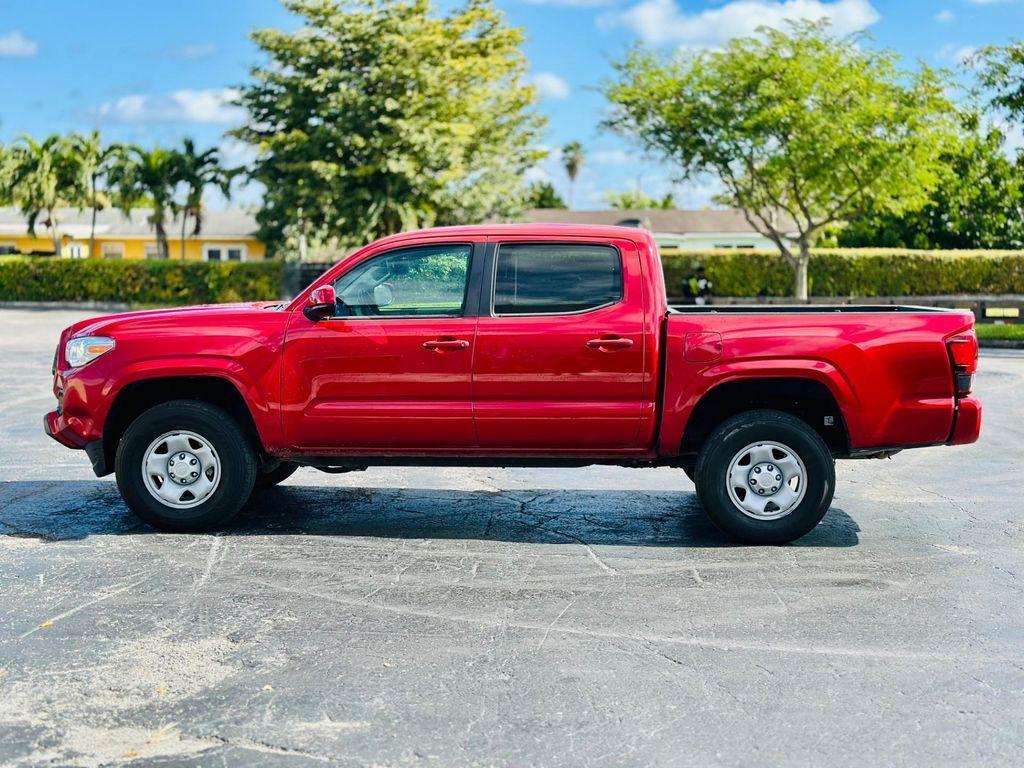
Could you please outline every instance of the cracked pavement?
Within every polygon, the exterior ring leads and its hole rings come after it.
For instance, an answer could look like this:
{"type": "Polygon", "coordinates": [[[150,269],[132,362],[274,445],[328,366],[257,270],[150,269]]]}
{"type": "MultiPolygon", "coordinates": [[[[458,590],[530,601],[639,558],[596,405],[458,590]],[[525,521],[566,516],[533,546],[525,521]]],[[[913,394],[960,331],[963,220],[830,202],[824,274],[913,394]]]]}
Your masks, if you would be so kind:
{"type": "Polygon", "coordinates": [[[976,389],[986,408],[982,440],[975,446],[908,451],[889,461],[840,462],[834,506],[815,532],[787,548],[734,547],[706,523],[686,476],[675,470],[385,468],[339,476],[302,469],[281,487],[260,495],[232,528],[217,536],[155,533],[128,515],[110,478],[93,478],[85,454],[64,449],[42,433],[42,414],[52,406],[49,369],[59,329],[81,316],[73,312],[0,310],[0,393],[0,765],[297,766],[683,765],[720,766],[1019,765],[1024,741],[1024,506],[1018,487],[1024,467],[1024,353],[984,353],[976,389]]]}

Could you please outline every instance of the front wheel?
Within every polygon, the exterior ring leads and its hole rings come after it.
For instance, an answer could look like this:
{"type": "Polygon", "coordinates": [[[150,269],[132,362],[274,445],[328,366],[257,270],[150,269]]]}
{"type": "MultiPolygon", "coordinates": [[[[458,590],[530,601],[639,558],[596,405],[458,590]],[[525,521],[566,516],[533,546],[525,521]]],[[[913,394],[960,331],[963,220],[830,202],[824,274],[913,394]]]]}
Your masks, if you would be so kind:
{"type": "Polygon", "coordinates": [[[115,461],[116,480],[124,501],[138,517],[156,528],[179,532],[205,531],[222,526],[236,514],[250,497],[257,472],[256,456],[244,431],[230,415],[209,403],[192,400],[176,400],[154,406],[135,419],[128,428],[118,446],[115,461]]]}
{"type": "Polygon", "coordinates": [[[272,469],[257,475],[254,488],[256,490],[263,490],[271,488],[279,484],[291,476],[298,469],[298,465],[286,462],[280,462],[272,469]]]}
{"type": "Polygon", "coordinates": [[[782,544],[801,537],[813,529],[825,515],[833,497],[835,482],[834,460],[821,437],[803,421],[783,412],[768,410],[758,410],[740,414],[724,422],[704,443],[695,470],[697,491],[703,507],[715,525],[736,541],[752,544],[782,544]]]}

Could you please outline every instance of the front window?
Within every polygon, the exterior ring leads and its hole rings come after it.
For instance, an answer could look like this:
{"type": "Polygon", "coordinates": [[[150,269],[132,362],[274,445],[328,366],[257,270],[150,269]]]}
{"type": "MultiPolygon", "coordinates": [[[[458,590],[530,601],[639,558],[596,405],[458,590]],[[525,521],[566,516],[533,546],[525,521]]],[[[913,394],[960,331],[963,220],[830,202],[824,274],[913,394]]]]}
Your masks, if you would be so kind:
{"type": "Polygon", "coordinates": [[[339,303],[339,314],[360,316],[405,317],[455,317],[463,314],[472,246],[464,244],[446,244],[406,248],[373,257],[358,265],[335,281],[334,286],[339,303]]]}
{"type": "Polygon", "coordinates": [[[611,246],[583,244],[502,244],[497,255],[493,308],[494,315],[568,314],[591,310],[618,302],[622,297],[621,259],[618,251],[611,246]]]}
{"type": "Polygon", "coordinates": [[[156,243],[144,243],[144,255],[147,260],[156,260],[163,259],[164,257],[159,245],[156,243]]]}

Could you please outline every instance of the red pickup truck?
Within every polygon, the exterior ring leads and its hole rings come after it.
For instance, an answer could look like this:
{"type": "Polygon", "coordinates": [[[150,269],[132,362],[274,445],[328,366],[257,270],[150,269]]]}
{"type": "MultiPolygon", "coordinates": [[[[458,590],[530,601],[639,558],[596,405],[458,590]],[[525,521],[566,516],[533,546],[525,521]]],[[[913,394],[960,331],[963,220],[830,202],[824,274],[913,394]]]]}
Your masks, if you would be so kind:
{"type": "Polygon", "coordinates": [[[238,512],[253,491],[277,484],[303,465],[337,472],[385,464],[674,466],[688,473],[713,523],[737,541],[780,544],[806,534],[824,517],[834,493],[834,459],[884,457],[909,447],[975,442],[980,432],[981,406],[970,394],[979,351],[970,312],[898,306],[669,307],[659,255],[650,233],[632,227],[497,225],[424,230],[384,238],[350,255],[290,302],[209,306],[127,313],[82,321],[62,332],[53,368],[57,409],[44,417],[47,434],[70,448],[85,448],[98,477],[113,472],[127,505],[144,520],[166,530],[203,530],[221,525],[238,512]]]}

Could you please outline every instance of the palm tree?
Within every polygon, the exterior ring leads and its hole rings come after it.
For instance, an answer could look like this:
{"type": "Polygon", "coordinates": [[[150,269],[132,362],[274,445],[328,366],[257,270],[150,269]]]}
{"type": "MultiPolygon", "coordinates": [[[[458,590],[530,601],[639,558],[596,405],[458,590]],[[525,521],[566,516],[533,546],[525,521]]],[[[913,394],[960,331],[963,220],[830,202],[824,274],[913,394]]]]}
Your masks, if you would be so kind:
{"type": "Polygon", "coordinates": [[[185,188],[184,202],[181,206],[181,257],[184,262],[186,255],[186,224],[190,215],[194,220],[192,236],[200,235],[202,224],[202,199],[206,186],[216,186],[226,198],[230,197],[231,182],[238,171],[221,168],[219,152],[215,147],[197,154],[193,140],[187,137],[184,141],[183,150],[179,151],[180,171],[180,180],[185,188]]]}
{"type": "Polygon", "coordinates": [[[10,148],[7,163],[9,167],[9,178],[6,185],[12,202],[26,216],[29,234],[36,238],[36,224],[40,215],[46,214],[53,242],[55,255],[61,256],[62,247],[57,210],[78,200],[83,192],[80,165],[73,144],[64,136],[52,135],[40,142],[26,135],[10,148]]]}
{"type": "Polygon", "coordinates": [[[152,206],[148,221],[154,229],[162,258],[169,258],[169,249],[165,225],[168,214],[174,216],[180,209],[173,196],[182,178],[180,153],[158,147],[146,150],[134,145],[126,148],[110,169],[109,176],[112,187],[116,189],[118,207],[129,217],[132,210],[144,202],[152,206]]]}
{"type": "Polygon", "coordinates": [[[110,168],[123,153],[123,147],[116,143],[103,148],[99,133],[94,131],[86,135],[76,135],[72,137],[79,160],[81,172],[86,182],[87,196],[80,208],[88,206],[91,210],[91,219],[89,249],[90,256],[95,255],[95,236],[97,212],[110,206],[110,200],[99,188],[99,180],[110,168]]]}
{"type": "Polygon", "coordinates": [[[562,162],[570,181],[569,202],[569,209],[573,208],[574,192],[575,183],[579,173],[584,163],[585,156],[582,145],[577,141],[573,141],[566,144],[562,149],[562,162]]]}

